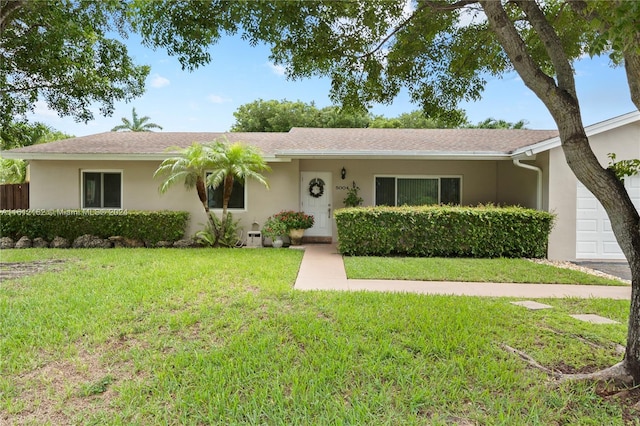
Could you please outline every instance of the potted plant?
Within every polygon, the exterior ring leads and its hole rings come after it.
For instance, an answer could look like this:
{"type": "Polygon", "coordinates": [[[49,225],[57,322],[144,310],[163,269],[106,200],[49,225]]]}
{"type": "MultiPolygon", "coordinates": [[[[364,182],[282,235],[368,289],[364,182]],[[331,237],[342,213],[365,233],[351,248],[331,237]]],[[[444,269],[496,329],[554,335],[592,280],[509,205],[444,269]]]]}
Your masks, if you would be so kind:
{"type": "Polygon", "coordinates": [[[346,207],[357,207],[362,204],[363,200],[358,194],[359,189],[356,185],[354,180],[352,188],[347,189],[347,195],[343,201],[346,207]]]}
{"type": "Polygon", "coordinates": [[[308,215],[303,212],[287,210],[276,214],[274,217],[281,221],[285,226],[288,234],[291,239],[292,245],[300,245],[304,231],[304,230],[312,227],[314,223],[314,218],[312,215],[308,215]]]}
{"type": "Polygon", "coordinates": [[[285,224],[278,218],[274,216],[270,216],[265,223],[262,229],[262,234],[264,237],[271,238],[273,247],[278,248],[282,247],[283,243],[282,236],[287,234],[287,228],[285,224]]]}

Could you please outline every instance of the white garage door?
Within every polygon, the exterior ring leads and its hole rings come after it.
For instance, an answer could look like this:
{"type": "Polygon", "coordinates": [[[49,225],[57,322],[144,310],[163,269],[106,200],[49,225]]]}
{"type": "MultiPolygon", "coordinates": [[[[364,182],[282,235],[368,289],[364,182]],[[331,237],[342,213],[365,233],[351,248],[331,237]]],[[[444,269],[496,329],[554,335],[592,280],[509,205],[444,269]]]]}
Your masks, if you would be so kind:
{"type": "MultiPolygon", "coordinates": [[[[602,206],[585,186],[578,181],[577,192],[576,245],[576,258],[581,259],[625,259],[612,231],[609,219],[602,206]]],[[[625,185],[636,208],[640,210],[640,176],[625,177],[625,185]]]]}

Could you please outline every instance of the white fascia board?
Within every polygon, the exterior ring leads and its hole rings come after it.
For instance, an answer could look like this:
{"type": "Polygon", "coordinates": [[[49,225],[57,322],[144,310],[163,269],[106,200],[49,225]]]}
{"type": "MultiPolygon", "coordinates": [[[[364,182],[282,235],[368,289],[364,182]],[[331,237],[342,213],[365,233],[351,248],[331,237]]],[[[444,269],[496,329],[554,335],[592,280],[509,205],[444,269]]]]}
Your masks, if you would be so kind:
{"type": "MultiPolygon", "coordinates": [[[[172,156],[176,152],[163,154],[81,154],[53,153],[15,152],[7,151],[0,154],[3,158],[10,159],[36,160],[69,161],[162,161],[172,156]]],[[[280,158],[273,156],[264,156],[265,162],[290,162],[292,159],[280,158]]]]}
{"type": "Polygon", "coordinates": [[[500,152],[456,152],[414,151],[410,152],[404,151],[324,151],[320,152],[316,151],[282,151],[275,154],[279,157],[286,157],[294,159],[379,159],[426,160],[511,160],[511,154],[500,152]]]}
{"type": "MultiPolygon", "coordinates": [[[[640,111],[635,111],[619,116],[585,127],[586,137],[590,137],[619,127],[636,122],[640,121],[640,111]]],[[[561,146],[561,141],[559,136],[553,138],[516,150],[512,153],[512,157],[522,159],[532,158],[529,156],[561,146]]]]}
{"type": "Polygon", "coordinates": [[[157,154],[142,154],[136,155],[130,154],[126,155],[120,154],[77,154],[57,153],[7,152],[2,154],[3,158],[30,160],[68,160],[72,161],[81,160],[104,161],[161,161],[168,157],[167,155],[157,154]]]}

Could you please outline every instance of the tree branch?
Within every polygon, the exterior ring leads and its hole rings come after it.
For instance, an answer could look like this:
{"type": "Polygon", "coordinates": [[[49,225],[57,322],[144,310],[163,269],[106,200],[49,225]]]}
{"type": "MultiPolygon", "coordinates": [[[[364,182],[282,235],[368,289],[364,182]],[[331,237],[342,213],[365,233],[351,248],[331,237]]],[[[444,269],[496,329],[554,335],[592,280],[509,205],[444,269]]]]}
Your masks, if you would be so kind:
{"type": "Polygon", "coordinates": [[[515,0],[515,2],[524,12],[531,24],[543,43],[546,51],[550,58],[555,68],[559,87],[577,97],[575,85],[575,81],[573,77],[573,70],[566,54],[562,46],[562,42],[554,29],[549,23],[536,2],[528,0],[515,0]]]}
{"type": "Polygon", "coordinates": [[[426,8],[437,11],[451,11],[459,9],[471,4],[477,3],[477,0],[461,0],[451,4],[440,3],[435,1],[424,0],[420,6],[405,20],[397,26],[388,34],[380,42],[373,50],[362,56],[363,57],[369,56],[378,51],[394,36],[401,30],[407,26],[413,19],[417,15],[426,8]]]}
{"type": "Polygon", "coordinates": [[[423,8],[428,7],[433,10],[440,11],[451,11],[462,8],[468,5],[472,4],[477,3],[477,0],[460,0],[456,2],[451,4],[447,3],[443,3],[429,0],[425,0],[421,3],[423,3],[423,8]]]}
{"type": "Polygon", "coordinates": [[[490,25],[504,50],[516,71],[520,74],[525,85],[530,89],[542,100],[548,97],[546,94],[557,89],[555,81],[550,77],[544,73],[531,57],[524,42],[499,1],[487,0],[481,0],[480,4],[484,10],[490,25]]]}
{"type": "Polygon", "coordinates": [[[2,0],[0,3],[0,33],[2,33],[9,21],[10,16],[14,11],[23,6],[25,0],[2,0]]]}

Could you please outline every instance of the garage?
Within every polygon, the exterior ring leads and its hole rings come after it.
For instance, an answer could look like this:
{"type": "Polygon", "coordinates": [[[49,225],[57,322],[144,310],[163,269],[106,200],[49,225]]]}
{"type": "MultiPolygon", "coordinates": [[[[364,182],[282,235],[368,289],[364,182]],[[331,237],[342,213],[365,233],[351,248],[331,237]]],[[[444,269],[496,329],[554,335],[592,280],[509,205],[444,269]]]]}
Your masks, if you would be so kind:
{"type": "MultiPolygon", "coordinates": [[[[615,238],[607,215],[602,206],[593,195],[582,183],[577,182],[576,240],[576,259],[624,259],[624,256],[615,238]]],[[[625,178],[625,185],[636,208],[640,210],[640,176],[636,176],[625,178]]]]}

